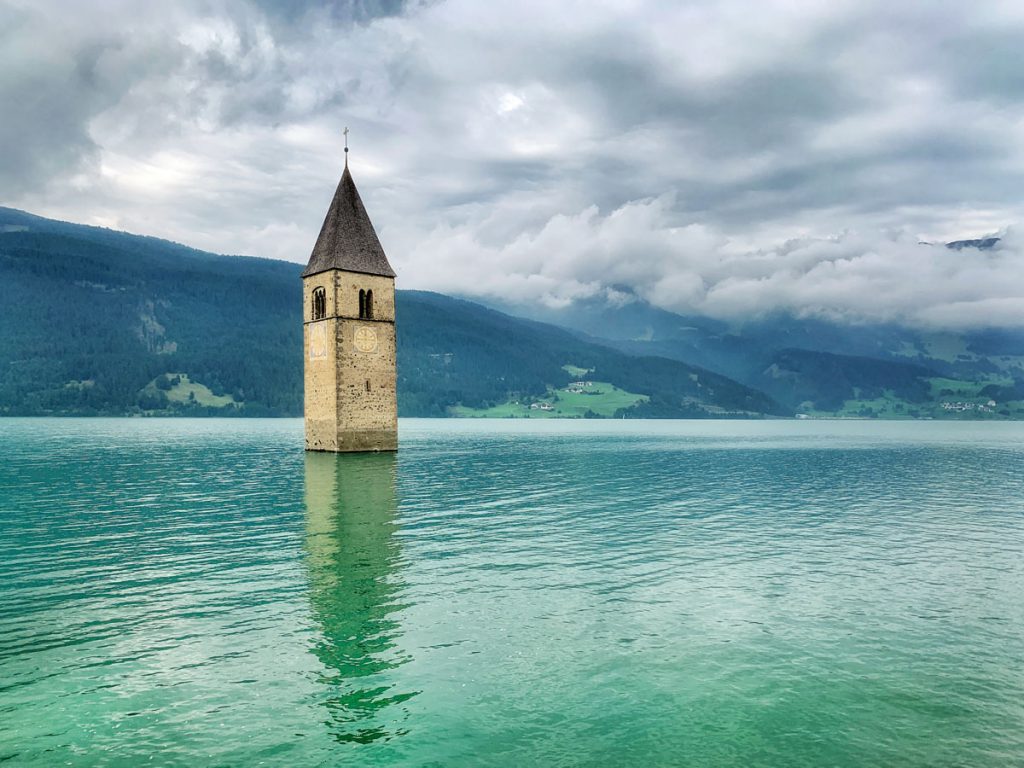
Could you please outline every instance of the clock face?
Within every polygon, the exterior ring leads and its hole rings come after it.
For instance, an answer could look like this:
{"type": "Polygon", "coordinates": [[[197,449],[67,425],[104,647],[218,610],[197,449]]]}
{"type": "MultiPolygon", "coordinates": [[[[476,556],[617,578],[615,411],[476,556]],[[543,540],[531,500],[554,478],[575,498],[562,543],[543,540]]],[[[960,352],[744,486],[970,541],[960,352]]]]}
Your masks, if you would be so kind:
{"type": "Polygon", "coordinates": [[[355,329],[353,342],[356,350],[366,353],[375,352],[378,347],[378,342],[376,332],[372,327],[366,326],[360,326],[355,329]]]}
{"type": "Polygon", "coordinates": [[[327,343],[326,324],[321,322],[310,326],[309,335],[309,356],[311,360],[325,358],[327,357],[327,343]]]}

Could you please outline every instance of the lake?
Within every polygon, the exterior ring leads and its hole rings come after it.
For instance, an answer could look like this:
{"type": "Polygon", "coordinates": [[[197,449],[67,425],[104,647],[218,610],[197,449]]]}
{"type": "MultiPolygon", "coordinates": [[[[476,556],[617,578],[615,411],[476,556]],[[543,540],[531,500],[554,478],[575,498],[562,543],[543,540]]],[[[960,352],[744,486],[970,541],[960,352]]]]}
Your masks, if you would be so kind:
{"type": "Polygon", "coordinates": [[[1024,764],[1024,424],[836,421],[402,421],[398,455],[336,456],[304,453],[299,420],[5,419],[0,424],[0,756],[11,765],[352,766],[1018,766],[1024,764]]]}

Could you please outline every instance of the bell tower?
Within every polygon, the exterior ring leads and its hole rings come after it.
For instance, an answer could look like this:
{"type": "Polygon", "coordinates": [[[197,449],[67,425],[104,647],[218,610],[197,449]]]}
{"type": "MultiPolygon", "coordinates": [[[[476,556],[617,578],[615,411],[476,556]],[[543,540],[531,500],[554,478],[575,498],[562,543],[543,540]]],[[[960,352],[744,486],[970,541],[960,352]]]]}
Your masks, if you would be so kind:
{"type": "Polygon", "coordinates": [[[395,276],[364,207],[347,165],[347,145],[345,168],[303,276],[305,450],[338,452],[391,451],[397,450],[395,298],[395,276]]]}

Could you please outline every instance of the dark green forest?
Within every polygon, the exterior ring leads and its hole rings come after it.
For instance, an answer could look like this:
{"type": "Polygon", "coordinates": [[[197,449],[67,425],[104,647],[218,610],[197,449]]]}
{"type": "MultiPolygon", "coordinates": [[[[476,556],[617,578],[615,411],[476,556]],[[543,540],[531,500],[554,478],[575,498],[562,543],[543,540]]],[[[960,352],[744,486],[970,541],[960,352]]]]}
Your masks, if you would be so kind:
{"type": "Polygon", "coordinates": [[[814,401],[817,408],[826,412],[840,409],[845,401],[856,398],[865,399],[879,398],[890,392],[896,397],[912,403],[923,403],[931,399],[929,380],[936,375],[934,371],[917,364],[796,349],[783,349],[771,358],[771,366],[762,377],[764,389],[773,393],[784,402],[814,401]]]}
{"type": "Polygon", "coordinates": [[[619,415],[662,418],[701,417],[720,413],[781,415],[788,412],[767,395],[712,372],[663,358],[626,355],[609,347],[585,341],[564,329],[503,314],[466,301],[426,292],[400,291],[398,299],[399,412],[410,415],[443,415],[447,407],[456,404],[483,409],[507,400],[510,394],[541,396],[550,387],[564,387],[573,377],[562,368],[567,364],[591,370],[587,377],[608,382],[628,391],[649,396],[650,400],[619,415]]]}
{"type": "MultiPolygon", "coordinates": [[[[302,412],[301,289],[299,264],[246,257],[213,255],[162,240],[44,219],[10,209],[0,209],[0,415],[176,415],[300,416],[302,412]],[[183,381],[202,386],[199,397],[171,398],[183,381]]],[[[650,398],[624,415],[662,417],[788,413],[769,396],[724,377],[674,360],[634,356],[585,340],[557,327],[513,317],[436,293],[398,292],[398,396],[401,416],[446,416],[452,406],[486,407],[514,396],[540,395],[571,380],[565,364],[593,369],[591,376],[650,398]]]]}

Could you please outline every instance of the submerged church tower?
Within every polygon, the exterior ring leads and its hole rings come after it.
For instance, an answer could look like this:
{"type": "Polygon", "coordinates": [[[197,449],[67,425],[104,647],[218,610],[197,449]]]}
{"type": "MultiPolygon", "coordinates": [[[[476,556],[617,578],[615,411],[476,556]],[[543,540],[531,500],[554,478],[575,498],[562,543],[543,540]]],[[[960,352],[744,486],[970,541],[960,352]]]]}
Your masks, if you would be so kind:
{"type": "Polygon", "coordinates": [[[346,166],[303,275],[303,292],[305,415],[305,449],[334,452],[389,451],[397,450],[395,276],[372,225],[348,169],[346,145],[346,166]]]}

